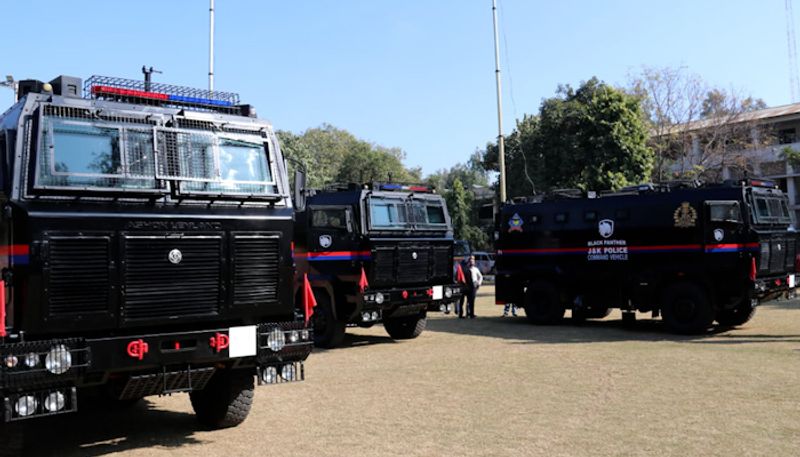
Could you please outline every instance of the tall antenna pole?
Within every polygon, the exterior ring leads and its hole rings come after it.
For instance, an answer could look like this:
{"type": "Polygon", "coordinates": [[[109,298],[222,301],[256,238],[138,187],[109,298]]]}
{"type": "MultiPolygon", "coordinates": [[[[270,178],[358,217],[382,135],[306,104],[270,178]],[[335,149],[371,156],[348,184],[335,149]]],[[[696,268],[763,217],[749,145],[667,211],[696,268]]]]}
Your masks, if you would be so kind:
{"type": "Polygon", "coordinates": [[[209,17],[209,69],[208,78],[209,90],[212,91],[214,90],[214,0],[210,0],[209,17]]]}
{"type": "Polygon", "coordinates": [[[496,82],[497,100],[498,122],[498,139],[499,161],[500,183],[500,204],[504,203],[507,197],[506,192],[505,156],[504,139],[502,125],[502,104],[501,81],[498,32],[497,21],[497,13],[496,0],[492,0],[493,23],[494,33],[495,55],[495,68],[496,82]]]}
{"type": "Polygon", "coordinates": [[[794,18],[791,0],[785,0],[785,10],[787,25],[787,39],[789,63],[789,79],[791,98],[793,103],[798,101],[798,95],[800,95],[800,82],[798,79],[798,74],[796,42],[794,23],[794,18]]]}

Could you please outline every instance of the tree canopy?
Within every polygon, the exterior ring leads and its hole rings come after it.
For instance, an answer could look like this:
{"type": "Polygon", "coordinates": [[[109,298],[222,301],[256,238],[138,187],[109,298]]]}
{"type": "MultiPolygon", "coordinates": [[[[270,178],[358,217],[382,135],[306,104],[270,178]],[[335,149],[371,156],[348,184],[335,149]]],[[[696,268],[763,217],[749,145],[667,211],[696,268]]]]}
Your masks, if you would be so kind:
{"type": "MultiPolygon", "coordinates": [[[[557,188],[580,188],[586,190],[615,189],[648,180],[653,166],[653,153],[647,145],[648,129],[640,97],[610,86],[593,77],[575,89],[568,85],[559,87],[556,96],[542,101],[538,115],[526,115],[505,139],[507,146],[506,164],[508,192],[510,196],[530,195],[534,192],[557,188]]],[[[498,170],[496,144],[489,144],[483,160],[487,169],[498,170]]]]}
{"type": "Polygon", "coordinates": [[[421,170],[417,168],[407,169],[402,162],[406,155],[400,148],[388,148],[359,139],[347,131],[324,123],[321,127],[308,129],[300,134],[284,131],[277,132],[283,152],[289,160],[291,169],[295,168],[294,160],[304,164],[307,170],[309,187],[321,187],[334,182],[351,182],[384,181],[391,180],[401,182],[421,182],[421,170]]]}

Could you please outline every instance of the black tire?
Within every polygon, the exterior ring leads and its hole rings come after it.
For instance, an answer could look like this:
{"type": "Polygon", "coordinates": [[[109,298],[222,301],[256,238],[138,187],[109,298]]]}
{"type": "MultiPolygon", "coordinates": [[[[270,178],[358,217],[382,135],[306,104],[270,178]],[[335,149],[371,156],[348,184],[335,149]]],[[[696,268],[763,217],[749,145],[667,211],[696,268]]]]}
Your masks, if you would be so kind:
{"type": "Polygon", "coordinates": [[[691,283],[678,283],[667,288],[662,296],[661,311],[663,320],[670,331],[681,334],[696,334],[706,332],[715,319],[715,313],[712,305],[705,291],[700,287],[691,283]]]}
{"type": "Polygon", "coordinates": [[[326,348],[335,348],[342,344],[344,338],[346,327],[346,323],[337,319],[333,311],[331,301],[327,293],[323,293],[317,294],[317,305],[312,316],[312,322],[314,330],[314,342],[317,347],[326,348]]]}
{"type": "Polygon", "coordinates": [[[733,327],[742,325],[748,322],[754,315],[756,311],[756,307],[752,307],[750,299],[745,299],[736,307],[732,309],[722,310],[717,311],[716,320],[722,327],[733,327]]]}
{"type": "Polygon", "coordinates": [[[413,316],[406,316],[394,318],[389,318],[385,319],[384,326],[388,334],[394,339],[412,339],[417,337],[423,332],[426,327],[427,321],[427,317],[425,311],[422,314],[413,316]]]}
{"type": "Polygon", "coordinates": [[[527,319],[533,324],[542,325],[552,325],[561,322],[565,313],[565,309],[560,300],[558,292],[554,285],[548,282],[542,281],[535,281],[528,286],[525,295],[525,300],[524,307],[527,319]]]}
{"type": "Polygon", "coordinates": [[[251,372],[243,370],[219,370],[212,377],[205,389],[190,393],[191,403],[199,422],[205,426],[214,429],[234,427],[242,423],[248,415],[253,401],[254,387],[254,377],[251,372]]]}

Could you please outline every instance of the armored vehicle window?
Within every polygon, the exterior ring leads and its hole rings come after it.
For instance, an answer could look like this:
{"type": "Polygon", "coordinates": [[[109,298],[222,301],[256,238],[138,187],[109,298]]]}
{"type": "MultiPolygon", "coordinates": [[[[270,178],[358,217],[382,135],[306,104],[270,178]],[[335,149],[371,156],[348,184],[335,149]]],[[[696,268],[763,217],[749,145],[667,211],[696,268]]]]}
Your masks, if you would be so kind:
{"type": "Polygon", "coordinates": [[[792,222],[792,214],[790,213],[786,199],[775,196],[768,196],[753,195],[753,200],[755,208],[753,215],[756,223],[773,223],[788,224],[792,222]]]}
{"type": "Polygon", "coordinates": [[[314,209],[312,212],[312,226],[316,228],[323,228],[348,230],[346,209],[314,209]]]}
{"type": "Polygon", "coordinates": [[[138,128],[129,128],[108,124],[96,124],[47,117],[43,118],[43,134],[37,162],[38,167],[36,185],[43,187],[126,189],[158,189],[155,178],[155,170],[152,131],[138,128]]]}
{"type": "Polygon", "coordinates": [[[738,223],[742,222],[741,211],[738,201],[721,201],[717,202],[714,202],[708,202],[710,215],[710,220],[716,222],[733,222],[738,223]]]}
{"type": "Polygon", "coordinates": [[[446,224],[444,209],[442,205],[438,201],[417,200],[415,199],[410,205],[413,216],[413,222],[418,225],[423,226],[442,226],[446,224]]]}
{"type": "Polygon", "coordinates": [[[265,146],[256,136],[250,141],[217,136],[211,133],[202,132],[166,131],[159,131],[158,138],[160,152],[159,171],[163,178],[180,180],[180,191],[188,193],[237,194],[270,194],[276,191],[265,146]]]}
{"type": "Polygon", "coordinates": [[[373,228],[389,228],[391,229],[404,228],[408,225],[408,218],[405,204],[402,200],[390,199],[384,199],[370,198],[370,221],[373,228]]]}

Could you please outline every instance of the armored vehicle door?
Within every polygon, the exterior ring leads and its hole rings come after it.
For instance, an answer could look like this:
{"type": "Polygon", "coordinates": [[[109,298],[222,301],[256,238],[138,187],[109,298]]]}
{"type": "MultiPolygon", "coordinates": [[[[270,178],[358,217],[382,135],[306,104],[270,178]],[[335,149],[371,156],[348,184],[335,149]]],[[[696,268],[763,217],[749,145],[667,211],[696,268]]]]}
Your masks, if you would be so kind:
{"type": "Polygon", "coordinates": [[[351,250],[355,241],[355,229],[353,221],[352,209],[348,206],[313,206],[309,207],[310,215],[308,237],[308,248],[310,252],[343,251],[351,250]]]}
{"type": "Polygon", "coordinates": [[[704,218],[706,222],[703,227],[704,235],[704,243],[707,252],[722,251],[738,251],[737,246],[743,242],[743,223],[741,202],[734,200],[710,200],[705,202],[705,211],[704,218]]]}

